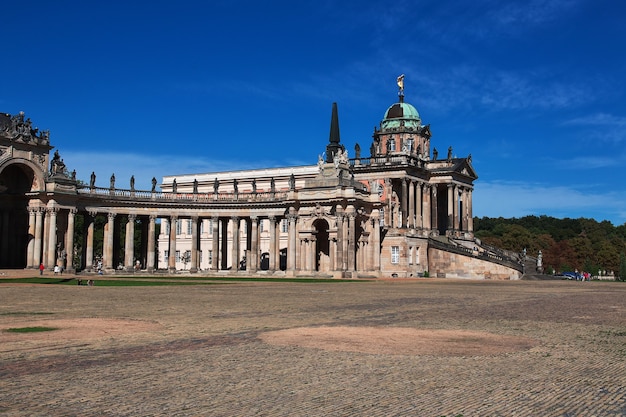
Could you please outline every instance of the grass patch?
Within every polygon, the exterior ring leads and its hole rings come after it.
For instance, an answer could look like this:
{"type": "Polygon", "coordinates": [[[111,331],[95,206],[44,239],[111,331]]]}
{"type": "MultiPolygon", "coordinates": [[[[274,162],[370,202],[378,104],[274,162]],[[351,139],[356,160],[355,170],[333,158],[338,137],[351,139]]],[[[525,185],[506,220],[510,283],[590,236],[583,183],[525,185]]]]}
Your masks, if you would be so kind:
{"type": "Polygon", "coordinates": [[[0,312],[0,316],[21,316],[42,315],[51,315],[55,313],[50,312],[0,312]]]}
{"type": "MultiPolygon", "coordinates": [[[[94,286],[120,287],[127,286],[154,286],[177,285],[216,285],[215,283],[207,282],[195,282],[173,281],[159,281],[147,280],[136,279],[113,279],[109,280],[105,279],[99,280],[94,280],[94,286]]],[[[78,282],[75,278],[61,279],[31,278],[18,278],[14,279],[3,279],[0,283],[26,283],[33,284],[56,285],[72,285],[77,286],[78,282]]],[[[87,279],[82,279],[82,286],[87,286],[87,279]]]]}
{"type": "MultiPolygon", "coordinates": [[[[118,287],[133,286],[156,286],[189,285],[218,285],[230,283],[245,282],[280,282],[303,283],[337,283],[360,282],[366,282],[367,280],[320,279],[316,278],[268,278],[246,277],[206,277],[200,276],[196,277],[148,276],[135,277],[125,276],[113,276],[94,280],[94,286],[118,287]]],[[[3,279],[0,283],[20,283],[54,285],[78,285],[77,278],[54,279],[39,277],[33,277],[31,278],[25,278],[3,279]]],[[[82,278],[82,285],[85,286],[89,278],[82,278]]]]}
{"type": "Polygon", "coordinates": [[[58,328],[53,327],[37,326],[33,326],[35,327],[30,327],[12,328],[6,329],[7,332],[16,333],[29,333],[42,332],[58,330],[58,328]]]}

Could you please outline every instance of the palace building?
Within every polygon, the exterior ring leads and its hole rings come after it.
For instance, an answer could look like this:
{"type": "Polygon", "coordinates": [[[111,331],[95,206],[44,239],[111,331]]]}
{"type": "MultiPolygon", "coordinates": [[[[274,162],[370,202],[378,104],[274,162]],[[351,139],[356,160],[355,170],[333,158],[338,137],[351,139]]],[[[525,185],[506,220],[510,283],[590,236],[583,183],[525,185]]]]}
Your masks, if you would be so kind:
{"type": "Polygon", "coordinates": [[[473,237],[472,196],[476,175],[470,157],[453,158],[452,147],[441,157],[431,142],[431,126],[423,124],[416,107],[404,101],[403,78],[398,77],[399,101],[389,106],[374,133],[368,155],[363,156],[357,143],[352,158],[340,140],[337,104],[332,105],[329,137],[324,155],[318,156],[316,165],[163,176],[159,191],[154,178],[152,190],[135,190],[132,179],[130,189],[117,189],[113,175],[108,187],[96,187],[94,172],[88,185],[76,180],[76,172],[69,172],[57,150],[51,159],[50,133],[37,131],[23,113],[14,116],[0,113],[0,268],[29,268],[61,266],[90,273],[101,267],[105,274],[122,270],[126,273],[152,272],[273,276],[313,276],[343,278],[363,278],[431,276],[479,279],[519,279],[523,270],[517,255],[485,246],[473,237]]]}

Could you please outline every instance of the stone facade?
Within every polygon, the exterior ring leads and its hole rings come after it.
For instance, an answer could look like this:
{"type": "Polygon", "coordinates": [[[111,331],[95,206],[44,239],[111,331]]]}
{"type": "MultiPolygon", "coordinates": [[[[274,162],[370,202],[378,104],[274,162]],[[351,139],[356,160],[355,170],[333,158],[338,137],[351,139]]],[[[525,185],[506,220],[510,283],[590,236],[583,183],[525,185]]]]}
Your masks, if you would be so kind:
{"type": "MultiPolygon", "coordinates": [[[[78,183],[74,172],[69,173],[57,151],[50,160],[49,134],[36,132],[22,114],[12,117],[6,114],[0,121],[0,191],[4,194],[0,208],[3,218],[0,231],[0,267],[37,268],[41,262],[50,269],[55,264],[88,271],[123,269],[130,273],[138,270],[178,272],[291,276],[324,276],[340,278],[377,277],[414,277],[426,274],[470,278],[516,278],[515,259],[506,265],[491,257],[455,250],[461,246],[481,246],[473,237],[472,206],[473,181],[477,178],[469,157],[455,158],[449,146],[446,158],[440,159],[435,147],[431,153],[431,131],[401,93],[399,101],[388,108],[379,126],[375,128],[369,156],[363,157],[357,143],[353,159],[340,141],[337,106],[332,104],[331,131],[325,154],[317,156],[317,164],[307,166],[164,176],[157,192],[155,178],[151,191],[134,190],[134,177],[130,189],[116,188],[113,175],[107,188],[96,186],[94,172],[89,185],[78,183]],[[82,218],[84,242],[74,242],[76,215],[82,218]],[[13,224],[20,224],[29,233],[11,241],[13,224]],[[95,253],[95,246],[102,247],[101,253],[95,253]],[[160,235],[155,231],[160,222],[160,235]],[[101,234],[102,242],[94,241],[101,234]]],[[[481,248],[480,254],[494,251],[481,248]]]]}

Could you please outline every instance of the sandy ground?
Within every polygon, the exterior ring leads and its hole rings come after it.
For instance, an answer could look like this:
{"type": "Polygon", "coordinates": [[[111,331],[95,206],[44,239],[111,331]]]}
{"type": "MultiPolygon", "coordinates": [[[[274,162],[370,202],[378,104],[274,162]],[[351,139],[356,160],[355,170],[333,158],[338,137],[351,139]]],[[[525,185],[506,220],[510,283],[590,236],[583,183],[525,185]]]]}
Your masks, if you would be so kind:
{"type": "Polygon", "coordinates": [[[3,284],[0,278],[0,416],[101,415],[325,416],[329,415],[432,416],[452,415],[477,416],[539,415],[544,416],[626,416],[626,286],[620,283],[538,282],[475,282],[427,279],[312,284],[298,283],[242,283],[170,287],[104,287],[3,284]],[[9,333],[6,329],[35,326],[53,327],[59,330],[36,333],[9,333]]]}

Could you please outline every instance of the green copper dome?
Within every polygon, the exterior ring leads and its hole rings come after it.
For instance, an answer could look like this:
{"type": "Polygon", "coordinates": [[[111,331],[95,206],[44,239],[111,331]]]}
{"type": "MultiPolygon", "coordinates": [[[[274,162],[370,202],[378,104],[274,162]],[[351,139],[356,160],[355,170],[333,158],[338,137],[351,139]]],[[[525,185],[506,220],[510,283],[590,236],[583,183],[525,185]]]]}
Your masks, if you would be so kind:
{"type": "Polygon", "coordinates": [[[409,128],[418,129],[421,125],[421,119],[415,107],[408,103],[402,102],[398,102],[389,107],[386,112],[383,120],[381,123],[381,128],[384,129],[400,128],[402,126],[409,128]]]}

